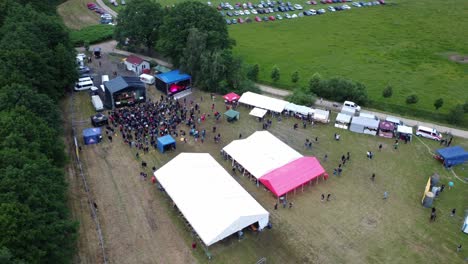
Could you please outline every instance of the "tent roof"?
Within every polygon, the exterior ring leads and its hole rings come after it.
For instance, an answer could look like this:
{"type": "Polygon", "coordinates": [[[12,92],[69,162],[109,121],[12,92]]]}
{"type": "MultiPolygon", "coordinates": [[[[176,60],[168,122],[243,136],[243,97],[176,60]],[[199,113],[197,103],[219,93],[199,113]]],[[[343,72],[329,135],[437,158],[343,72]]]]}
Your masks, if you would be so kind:
{"type": "Polygon", "coordinates": [[[163,81],[164,83],[169,84],[178,82],[186,80],[191,79],[191,76],[187,74],[182,73],[178,70],[173,70],[165,73],[157,74],[156,77],[157,78],[163,81]]]}
{"type": "Polygon", "coordinates": [[[439,149],[438,148],[437,152],[442,158],[446,159],[450,159],[460,157],[465,157],[465,155],[468,159],[468,152],[464,150],[461,146],[453,146],[455,147],[451,147],[439,149]]]}
{"type": "Polygon", "coordinates": [[[297,105],[293,103],[289,103],[285,106],[285,110],[290,111],[304,115],[308,115],[310,114],[312,115],[315,111],[315,110],[309,107],[301,105],[297,105]]]}
{"type": "Polygon", "coordinates": [[[258,179],[267,173],[296,159],[302,157],[302,155],[267,131],[257,131],[245,139],[235,140],[222,149],[255,177],[258,179]]]}
{"type": "Polygon", "coordinates": [[[392,122],[388,121],[380,121],[379,125],[379,129],[392,130],[394,130],[395,126],[392,122]]]}
{"type": "Polygon", "coordinates": [[[371,128],[378,128],[379,126],[379,121],[377,120],[365,117],[360,116],[358,117],[353,117],[352,121],[350,122],[353,124],[355,124],[371,128]]]}
{"type": "Polygon", "coordinates": [[[161,65],[158,65],[154,67],[155,70],[161,73],[165,73],[171,71],[171,69],[161,65]]]}
{"type": "Polygon", "coordinates": [[[346,123],[350,123],[352,117],[350,115],[343,113],[339,113],[336,118],[336,121],[346,123]]]}
{"type": "Polygon", "coordinates": [[[405,134],[412,134],[413,132],[413,128],[409,126],[399,125],[397,127],[397,132],[405,134]]]}
{"type": "Polygon", "coordinates": [[[230,109],[223,114],[230,118],[234,118],[238,116],[239,114],[240,113],[234,110],[230,109]]]}
{"type": "Polygon", "coordinates": [[[320,164],[316,157],[301,157],[266,174],[260,178],[260,182],[263,184],[278,197],[283,195],[296,188],[316,178],[325,173],[324,168],[320,164]]]}
{"type": "Polygon", "coordinates": [[[255,107],[255,108],[250,111],[249,115],[252,115],[258,117],[263,118],[264,116],[267,112],[267,110],[255,107]]]}
{"type": "Polygon", "coordinates": [[[278,99],[250,92],[245,92],[241,97],[238,102],[245,104],[265,109],[279,113],[283,111],[288,102],[283,100],[278,99]]]}
{"type": "Polygon", "coordinates": [[[315,109],[314,112],[313,118],[317,120],[322,120],[320,121],[328,122],[329,118],[329,111],[319,109],[315,109]]]}
{"type": "Polygon", "coordinates": [[[161,144],[165,146],[166,145],[172,144],[176,142],[172,137],[173,136],[167,135],[157,138],[158,144],[161,144]]]}
{"type": "Polygon", "coordinates": [[[239,100],[240,96],[237,94],[233,92],[229,93],[223,96],[223,98],[229,102],[235,101],[239,100]]]}
{"type": "Polygon", "coordinates": [[[101,135],[101,128],[88,128],[83,130],[83,136],[87,137],[90,136],[101,135]]]}
{"type": "Polygon", "coordinates": [[[181,153],[154,173],[155,176],[181,212],[205,244],[209,246],[240,230],[257,222],[262,230],[268,223],[269,213],[234,179],[216,161],[209,153],[181,153]]]}
{"type": "Polygon", "coordinates": [[[143,83],[139,78],[140,77],[126,77],[118,76],[118,77],[104,83],[104,86],[112,93],[118,92],[129,87],[138,87],[145,88],[145,87],[143,83]]]}

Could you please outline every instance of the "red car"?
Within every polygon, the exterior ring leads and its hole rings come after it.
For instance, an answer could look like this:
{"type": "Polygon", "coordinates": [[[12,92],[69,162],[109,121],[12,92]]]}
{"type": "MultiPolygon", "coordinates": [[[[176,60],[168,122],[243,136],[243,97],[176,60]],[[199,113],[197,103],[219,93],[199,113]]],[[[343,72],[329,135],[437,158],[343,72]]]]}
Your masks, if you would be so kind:
{"type": "Polygon", "coordinates": [[[258,16],[256,16],[255,19],[256,22],[260,22],[263,20],[258,16]]]}
{"type": "Polygon", "coordinates": [[[317,5],[317,2],[315,1],[310,1],[310,4],[313,5],[317,5]]]}
{"type": "Polygon", "coordinates": [[[327,0],[325,1],[329,4],[333,3],[333,1],[331,0],[327,0]]]}
{"type": "Polygon", "coordinates": [[[273,16],[269,16],[269,20],[274,21],[276,18],[273,16]]]}
{"type": "Polygon", "coordinates": [[[91,10],[95,9],[96,7],[97,9],[97,5],[94,3],[87,3],[87,8],[91,10]]]}
{"type": "Polygon", "coordinates": [[[242,18],[238,18],[238,23],[242,24],[243,22],[244,24],[244,20],[242,18]]]}

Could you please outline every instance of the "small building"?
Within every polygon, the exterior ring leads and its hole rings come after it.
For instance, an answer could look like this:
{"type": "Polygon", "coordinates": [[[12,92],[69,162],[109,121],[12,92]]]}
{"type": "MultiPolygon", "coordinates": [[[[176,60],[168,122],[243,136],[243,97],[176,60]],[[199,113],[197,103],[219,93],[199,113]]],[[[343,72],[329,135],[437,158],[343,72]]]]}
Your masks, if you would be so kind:
{"type": "Polygon", "coordinates": [[[177,148],[176,147],[176,141],[169,135],[167,135],[157,138],[157,147],[160,152],[163,153],[168,150],[177,148]]]}
{"type": "Polygon", "coordinates": [[[155,82],[156,88],[164,93],[169,96],[172,96],[178,93],[191,89],[192,82],[190,81],[192,80],[190,75],[182,73],[178,70],[174,70],[169,72],[158,74],[155,76],[156,78],[155,82]]]}
{"type": "Polygon", "coordinates": [[[129,105],[133,105],[137,103],[146,101],[146,89],[144,84],[140,81],[139,77],[124,77],[120,76],[116,78],[111,80],[104,83],[104,106],[108,109],[114,109],[114,107],[121,107],[129,105]]]}
{"type": "Polygon", "coordinates": [[[84,144],[86,145],[95,144],[99,143],[102,139],[102,135],[101,128],[97,127],[99,128],[88,128],[83,130],[83,136],[84,144]]]}
{"type": "Polygon", "coordinates": [[[345,129],[349,129],[348,128],[351,122],[352,116],[349,115],[344,113],[339,113],[336,118],[334,127],[345,129]]]}
{"type": "Polygon", "coordinates": [[[395,125],[391,122],[387,121],[380,121],[379,126],[379,130],[378,134],[380,137],[393,138],[394,136],[395,129],[395,125]]]}
{"type": "Polygon", "coordinates": [[[379,126],[379,121],[372,118],[363,117],[359,116],[360,117],[353,117],[349,129],[354,132],[372,135],[376,136],[379,126]]]}
{"type": "Polygon", "coordinates": [[[135,74],[140,74],[144,72],[145,69],[150,69],[150,63],[141,58],[134,55],[130,55],[124,60],[124,64],[125,64],[127,70],[130,71],[137,73],[135,74]]]}

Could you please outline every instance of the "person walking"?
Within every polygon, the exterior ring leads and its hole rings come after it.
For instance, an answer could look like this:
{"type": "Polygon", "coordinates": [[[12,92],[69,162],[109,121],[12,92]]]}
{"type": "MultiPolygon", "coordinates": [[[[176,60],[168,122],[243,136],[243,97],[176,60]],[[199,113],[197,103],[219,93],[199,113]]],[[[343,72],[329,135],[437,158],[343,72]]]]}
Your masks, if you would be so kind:
{"type": "Polygon", "coordinates": [[[385,191],[383,197],[384,200],[387,200],[388,198],[388,193],[389,192],[385,191]]]}
{"type": "Polygon", "coordinates": [[[275,203],[274,208],[274,210],[277,210],[278,208],[278,203],[275,203]]]}
{"type": "Polygon", "coordinates": [[[460,252],[462,248],[462,246],[460,243],[457,247],[457,252],[460,252]]]}
{"type": "Polygon", "coordinates": [[[451,215],[452,217],[455,216],[456,212],[456,208],[453,208],[451,212],[451,215]]]}
{"type": "Polygon", "coordinates": [[[328,155],[326,153],[323,160],[324,160],[325,163],[327,161],[328,157],[328,155]]]}
{"type": "Polygon", "coordinates": [[[332,194],[328,194],[326,200],[326,201],[330,201],[331,195],[332,194]]]}
{"type": "Polygon", "coordinates": [[[325,196],[322,192],[321,197],[321,201],[322,203],[325,199],[325,196]]]}
{"type": "Polygon", "coordinates": [[[378,146],[379,152],[382,150],[383,145],[381,144],[379,144],[379,148],[378,146]]]}
{"type": "Polygon", "coordinates": [[[373,173],[371,177],[371,181],[374,182],[375,182],[375,173],[373,173]]]}
{"type": "Polygon", "coordinates": [[[293,203],[291,201],[289,204],[289,208],[290,210],[293,206],[293,203]]]}
{"type": "Polygon", "coordinates": [[[350,152],[347,152],[346,160],[349,161],[350,159],[350,152]]]}

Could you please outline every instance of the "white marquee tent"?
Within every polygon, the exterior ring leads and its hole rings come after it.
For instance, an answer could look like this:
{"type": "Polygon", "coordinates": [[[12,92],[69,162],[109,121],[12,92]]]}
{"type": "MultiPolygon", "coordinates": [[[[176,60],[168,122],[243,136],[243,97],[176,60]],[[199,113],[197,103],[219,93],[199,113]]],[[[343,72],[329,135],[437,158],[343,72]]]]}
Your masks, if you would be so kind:
{"type": "Polygon", "coordinates": [[[330,112],[325,110],[317,109],[316,108],[313,117],[314,120],[320,122],[325,123],[329,123],[329,116],[330,112]]]}
{"type": "Polygon", "coordinates": [[[263,118],[267,112],[267,110],[255,107],[249,114],[250,115],[261,118],[263,118]]]}
{"type": "Polygon", "coordinates": [[[267,131],[257,131],[247,138],[239,140],[234,140],[222,149],[245,169],[251,173],[254,177],[258,179],[267,173],[303,156],[301,154],[277,138],[267,131]]]}
{"type": "Polygon", "coordinates": [[[258,222],[260,231],[269,223],[269,213],[248,193],[216,161],[209,153],[181,153],[158,170],[154,174],[167,193],[205,244],[209,246],[249,226],[258,222]]]}
{"type": "Polygon", "coordinates": [[[267,110],[279,113],[281,113],[289,102],[282,100],[262,95],[250,92],[244,92],[238,102],[256,107],[262,108],[267,110]]]}
{"type": "Polygon", "coordinates": [[[300,114],[305,116],[314,114],[315,110],[309,107],[301,105],[297,105],[293,103],[289,103],[285,106],[285,110],[300,114]]]}

